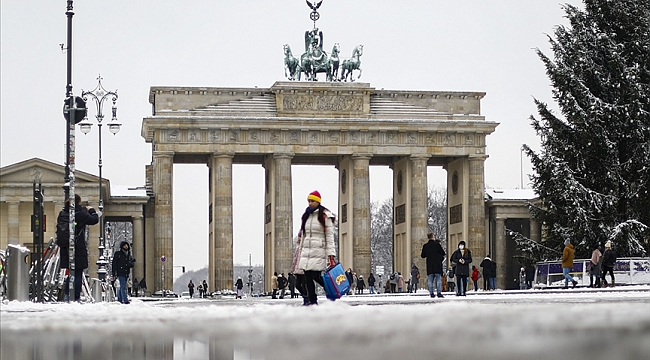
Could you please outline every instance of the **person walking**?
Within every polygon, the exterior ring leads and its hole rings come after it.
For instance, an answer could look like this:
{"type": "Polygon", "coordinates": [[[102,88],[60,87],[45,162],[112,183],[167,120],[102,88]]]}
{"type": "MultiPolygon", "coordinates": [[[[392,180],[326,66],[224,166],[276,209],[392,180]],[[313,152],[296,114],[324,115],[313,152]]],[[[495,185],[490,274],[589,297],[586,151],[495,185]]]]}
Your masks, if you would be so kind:
{"type": "Polygon", "coordinates": [[[199,293],[199,298],[203,298],[204,296],[204,291],[203,286],[200,282],[197,288],[197,289],[199,293]]]}
{"type": "Polygon", "coordinates": [[[496,263],[493,262],[488,253],[482,261],[479,266],[483,269],[484,290],[495,290],[496,286],[496,263]],[[494,282],[493,280],[494,277],[494,282]]]}
{"type": "Polygon", "coordinates": [[[277,299],[278,285],[279,285],[278,280],[278,275],[275,271],[271,278],[272,295],[272,299],[277,299]]]}
{"type": "Polygon", "coordinates": [[[350,284],[350,293],[352,294],[356,294],[357,283],[358,279],[356,273],[357,272],[352,272],[352,281],[350,284]]]}
{"type": "Polygon", "coordinates": [[[368,278],[368,282],[369,292],[371,294],[375,294],[375,284],[376,280],[373,274],[371,272],[368,278]]]}
{"type": "MultiPolygon", "coordinates": [[[[84,275],[84,271],[88,266],[88,251],[86,243],[85,232],[86,226],[98,224],[101,213],[89,206],[83,207],[81,204],[81,197],[75,193],[75,201],[74,210],[75,214],[74,257],[74,301],[80,301],[82,278],[84,275]]],[[[60,263],[61,269],[69,269],[69,230],[61,229],[64,233],[60,233],[58,224],[69,224],[70,202],[68,198],[63,209],[59,214],[57,218],[57,243],[60,247],[60,263]]],[[[69,276],[64,286],[64,293],[65,301],[69,301],[69,276]]]]}
{"type": "Polygon", "coordinates": [[[307,196],[308,206],[301,217],[301,228],[298,236],[302,239],[301,244],[302,246],[299,264],[299,269],[304,270],[305,287],[308,300],[308,305],[317,305],[317,297],[315,284],[324,285],[321,275],[322,271],[335,266],[336,249],[334,242],[334,215],[326,208],[322,205],[321,196],[318,191],[313,191],[307,196]]]}
{"type": "Polygon", "coordinates": [[[139,286],[139,282],[136,277],[135,279],[134,277],[133,284],[132,293],[132,297],[136,297],[138,296],[139,286]]]}
{"type": "Polygon", "coordinates": [[[466,296],[466,292],[467,280],[470,274],[469,265],[472,261],[471,251],[465,247],[466,245],[465,241],[461,240],[459,243],[457,251],[456,249],[451,257],[451,263],[455,268],[454,272],[455,272],[457,291],[457,296],[466,296]]]}
{"type": "Polygon", "coordinates": [[[146,293],[147,287],[145,278],[143,277],[140,281],[140,282],[139,286],[142,291],[143,296],[146,296],[146,293]]]}
{"type": "Polygon", "coordinates": [[[418,285],[420,277],[420,273],[418,268],[415,263],[412,264],[411,273],[411,280],[409,292],[417,293],[418,285]]]}
{"type": "Polygon", "coordinates": [[[282,272],[281,274],[279,274],[277,278],[279,294],[279,299],[283,299],[285,294],[285,290],[287,286],[287,280],[284,276],[282,272]]]}
{"type": "Polygon", "coordinates": [[[576,287],[577,283],[570,274],[571,269],[573,268],[573,264],[575,255],[574,247],[572,243],[571,245],[570,239],[567,238],[564,242],[565,247],[564,248],[562,258],[562,267],[563,273],[565,280],[565,284],[564,289],[567,289],[569,281],[572,283],[572,288],[576,287]]]}
{"type": "Polygon", "coordinates": [[[593,247],[592,255],[590,261],[590,271],[589,269],[590,277],[590,283],[589,287],[592,288],[594,287],[599,288],[601,287],[601,272],[602,254],[600,251],[598,244],[593,247]]]}
{"type": "Polygon", "coordinates": [[[210,294],[208,290],[208,285],[206,280],[205,279],[202,281],[203,291],[203,296],[204,298],[210,296],[210,294]]]}
{"type": "Polygon", "coordinates": [[[609,272],[611,279],[611,287],[615,287],[614,267],[616,263],[617,257],[616,252],[612,248],[612,243],[608,240],[605,245],[605,251],[603,255],[602,266],[603,271],[601,277],[603,287],[607,287],[606,275],[609,272]]]}
{"type": "Polygon", "coordinates": [[[127,279],[130,275],[131,269],[134,265],[135,261],[131,254],[131,249],[130,244],[126,241],[122,241],[120,244],[120,249],[114,253],[112,264],[112,272],[114,277],[116,276],[119,282],[119,289],[117,299],[121,304],[130,304],[127,295],[127,279]]]}
{"type": "Polygon", "coordinates": [[[434,239],[433,233],[428,233],[428,242],[423,245],[421,253],[421,258],[426,258],[427,276],[429,293],[432,298],[436,296],[434,293],[434,289],[436,289],[438,298],[443,298],[442,291],[442,280],[443,268],[442,263],[446,254],[441,245],[440,240],[434,239]]]}
{"type": "Polygon", "coordinates": [[[525,267],[521,267],[520,269],[518,283],[519,281],[519,289],[521,290],[525,290],[527,289],[526,278],[526,272],[525,267]]]}
{"type": "Polygon", "coordinates": [[[481,276],[481,275],[477,267],[473,265],[472,266],[472,271],[471,278],[473,282],[475,293],[478,289],[478,280],[481,276]]]}
{"type": "Polygon", "coordinates": [[[398,272],[395,272],[391,274],[389,278],[390,284],[390,292],[392,293],[396,293],[397,291],[397,286],[398,276],[399,278],[398,272]]]}
{"type": "Polygon", "coordinates": [[[357,293],[361,295],[363,292],[365,288],[365,282],[362,275],[359,275],[357,281],[357,293]]]}
{"type": "Polygon", "coordinates": [[[187,286],[188,288],[190,298],[193,298],[194,290],[195,286],[192,280],[190,280],[187,286]]]}
{"type": "Polygon", "coordinates": [[[348,295],[351,295],[352,293],[353,276],[353,272],[351,268],[349,268],[345,271],[345,275],[347,279],[350,286],[350,291],[349,289],[348,295]]]}
{"type": "Polygon", "coordinates": [[[291,272],[289,273],[288,274],[288,283],[290,294],[290,298],[292,299],[297,297],[296,288],[296,276],[291,272]]]}
{"type": "Polygon", "coordinates": [[[402,273],[398,271],[397,274],[397,292],[401,294],[402,293],[402,289],[404,289],[404,275],[402,275],[402,273]]]}
{"type": "Polygon", "coordinates": [[[236,299],[242,299],[243,291],[243,282],[240,276],[238,278],[235,285],[236,287],[236,299]]]}

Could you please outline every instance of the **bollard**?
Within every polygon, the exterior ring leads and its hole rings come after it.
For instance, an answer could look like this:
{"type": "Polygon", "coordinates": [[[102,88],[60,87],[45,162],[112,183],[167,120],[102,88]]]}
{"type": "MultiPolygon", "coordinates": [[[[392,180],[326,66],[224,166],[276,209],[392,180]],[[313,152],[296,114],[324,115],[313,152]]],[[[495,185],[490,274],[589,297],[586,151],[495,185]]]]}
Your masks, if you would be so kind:
{"type": "Polygon", "coordinates": [[[9,300],[28,301],[29,297],[30,276],[29,275],[30,264],[28,258],[30,254],[30,250],[17,244],[9,244],[7,248],[6,260],[7,282],[7,295],[9,300]]]}
{"type": "Polygon", "coordinates": [[[100,280],[96,278],[92,278],[92,295],[96,304],[102,301],[102,284],[100,280]]]}
{"type": "Polygon", "coordinates": [[[111,302],[115,301],[115,297],[114,293],[113,288],[109,282],[105,283],[105,296],[104,301],[107,302],[111,302]]]}

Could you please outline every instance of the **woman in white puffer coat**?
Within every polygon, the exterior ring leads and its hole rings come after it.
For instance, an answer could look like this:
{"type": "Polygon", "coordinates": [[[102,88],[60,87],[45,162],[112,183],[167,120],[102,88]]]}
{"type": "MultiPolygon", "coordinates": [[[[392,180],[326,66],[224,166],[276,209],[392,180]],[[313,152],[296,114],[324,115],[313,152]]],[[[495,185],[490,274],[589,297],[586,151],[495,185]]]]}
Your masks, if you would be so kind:
{"type": "Polygon", "coordinates": [[[334,216],[329,210],[321,205],[321,197],[319,191],[314,191],[309,194],[308,199],[309,205],[302,216],[301,229],[299,233],[299,245],[301,249],[298,268],[304,271],[305,286],[307,294],[305,305],[317,305],[317,297],[315,289],[315,283],[324,286],[321,274],[328,266],[332,267],[336,265],[335,259],[336,253],[333,232],[334,228],[333,224],[334,216]]]}

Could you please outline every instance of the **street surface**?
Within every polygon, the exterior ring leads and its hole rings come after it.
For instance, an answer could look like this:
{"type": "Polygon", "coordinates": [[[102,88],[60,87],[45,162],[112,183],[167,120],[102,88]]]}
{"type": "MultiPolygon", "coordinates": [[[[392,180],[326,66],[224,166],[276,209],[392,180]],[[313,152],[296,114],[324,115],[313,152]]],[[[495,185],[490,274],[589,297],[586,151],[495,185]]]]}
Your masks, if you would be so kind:
{"type": "Polygon", "coordinates": [[[647,359],[650,352],[650,286],[635,286],[601,290],[577,289],[546,291],[537,290],[469,293],[467,297],[457,297],[449,294],[443,299],[431,299],[427,293],[368,296],[349,296],[333,303],[321,297],[319,306],[302,307],[299,299],[256,298],[237,300],[233,298],[143,301],[135,298],[129,306],[116,303],[84,304],[40,304],[11,302],[0,305],[0,356],[3,360],[60,359],[127,359],[131,360],[146,359],[317,359],[482,359],[647,359]]]}

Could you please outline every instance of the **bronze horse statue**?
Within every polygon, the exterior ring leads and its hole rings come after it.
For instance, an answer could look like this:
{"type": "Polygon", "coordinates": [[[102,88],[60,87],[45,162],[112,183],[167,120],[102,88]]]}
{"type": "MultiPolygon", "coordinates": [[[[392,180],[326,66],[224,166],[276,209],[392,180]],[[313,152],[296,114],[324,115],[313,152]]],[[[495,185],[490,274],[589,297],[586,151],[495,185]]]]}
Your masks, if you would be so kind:
{"type": "Polygon", "coordinates": [[[360,78],[362,73],[360,57],[363,55],[363,45],[358,45],[353,50],[351,59],[343,61],[342,66],[341,76],[340,80],[347,81],[348,76],[350,77],[350,81],[353,82],[354,80],[353,74],[353,70],[359,70],[359,74],[357,78],[358,79],[360,78]]]}
{"type": "Polygon", "coordinates": [[[291,81],[296,80],[300,80],[301,70],[298,59],[295,58],[292,54],[291,47],[287,44],[283,45],[285,57],[284,62],[285,76],[291,81]]]}

